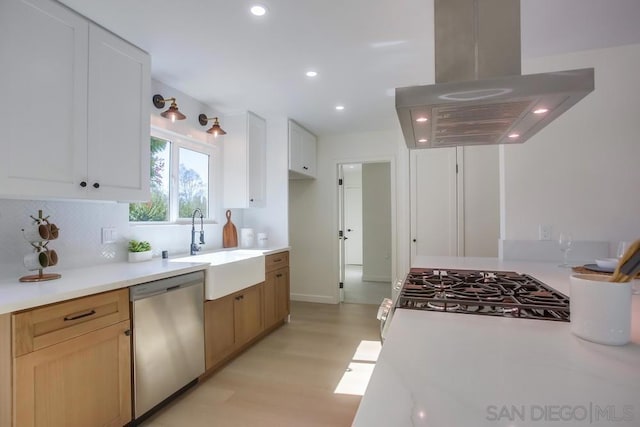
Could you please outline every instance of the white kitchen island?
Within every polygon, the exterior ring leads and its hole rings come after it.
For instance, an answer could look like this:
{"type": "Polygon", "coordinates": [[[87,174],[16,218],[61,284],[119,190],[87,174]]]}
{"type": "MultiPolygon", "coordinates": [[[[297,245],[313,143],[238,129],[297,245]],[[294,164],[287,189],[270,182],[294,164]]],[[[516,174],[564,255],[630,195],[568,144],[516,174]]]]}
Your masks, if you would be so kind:
{"type": "MultiPolygon", "coordinates": [[[[569,426],[640,426],[640,295],[633,295],[632,343],[620,347],[600,345],[583,340],[573,335],[567,322],[494,317],[477,315],[401,309],[396,310],[372,376],[353,423],[357,427],[394,426],[464,427],[569,426]]],[[[570,271],[552,264],[507,261],[485,258],[426,257],[415,263],[415,267],[502,270],[530,274],[568,296],[570,271]]]]}

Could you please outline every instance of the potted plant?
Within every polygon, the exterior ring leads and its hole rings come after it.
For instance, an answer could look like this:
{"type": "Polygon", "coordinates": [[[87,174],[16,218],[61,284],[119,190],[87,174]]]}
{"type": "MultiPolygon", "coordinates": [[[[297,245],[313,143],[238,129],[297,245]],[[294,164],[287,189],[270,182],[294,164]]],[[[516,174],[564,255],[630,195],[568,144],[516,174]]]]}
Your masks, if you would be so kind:
{"type": "Polygon", "coordinates": [[[129,262],[137,262],[151,260],[152,256],[151,246],[149,242],[145,241],[130,240],[128,246],[128,258],[129,262]]]}

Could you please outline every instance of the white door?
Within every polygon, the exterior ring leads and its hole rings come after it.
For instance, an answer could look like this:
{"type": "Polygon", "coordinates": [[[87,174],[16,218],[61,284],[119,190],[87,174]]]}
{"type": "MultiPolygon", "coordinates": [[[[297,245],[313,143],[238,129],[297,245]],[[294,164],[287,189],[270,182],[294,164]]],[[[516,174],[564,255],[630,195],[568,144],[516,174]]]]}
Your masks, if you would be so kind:
{"type": "Polygon", "coordinates": [[[411,254],[412,262],[419,256],[458,256],[458,222],[457,199],[458,198],[456,172],[456,148],[438,148],[411,151],[411,224],[412,246],[411,254]]]}
{"type": "Polygon", "coordinates": [[[498,148],[494,146],[479,146],[415,150],[411,152],[411,224],[412,246],[411,254],[412,264],[419,256],[470,256],[493,257],[498,256],[499,222],[499,175],[498,148]]]}
{"type": "Polygon", "coordinates": [[[346,264],[362,265],[363,249],[363,234],[362,205],[362,187],[347,187],[344,189],[345,205],[345,235],[347,239],[345,243],[346,247],[346,264]]]}

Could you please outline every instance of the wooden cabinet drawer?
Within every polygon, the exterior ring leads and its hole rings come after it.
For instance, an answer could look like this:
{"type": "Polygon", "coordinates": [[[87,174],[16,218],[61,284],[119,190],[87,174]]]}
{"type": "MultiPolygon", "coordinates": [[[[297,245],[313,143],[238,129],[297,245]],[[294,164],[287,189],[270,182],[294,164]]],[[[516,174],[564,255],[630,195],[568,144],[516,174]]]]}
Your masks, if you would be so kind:
{"type": "Polygon", "coordinates": [[[265,271],[268,272],[276,270],[285,267],[289,266],[289,251],[282,252],[268,255],[265,258],[265,271]]]}
{"type": "Polygon", "coordinates": [[[13,314],[13,322],[14,358],[87,333],[129,319],[129,300],[128,289],[113,291],[40,307],[13,314]]]}

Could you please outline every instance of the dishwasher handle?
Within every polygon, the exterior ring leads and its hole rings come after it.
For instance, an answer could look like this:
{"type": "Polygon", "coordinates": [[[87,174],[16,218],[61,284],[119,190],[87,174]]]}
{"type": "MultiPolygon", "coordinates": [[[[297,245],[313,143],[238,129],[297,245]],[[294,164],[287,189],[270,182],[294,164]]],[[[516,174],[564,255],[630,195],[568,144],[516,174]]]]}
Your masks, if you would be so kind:
{"type": "Polygon", "coordinates": [[[132,286],[130,289],[130,301],[133,301],[150,297],[161,294],[178,290],[187,287],[204,283],[204,272],[200,271],[198,272],[190,273],[132,286]]]}

